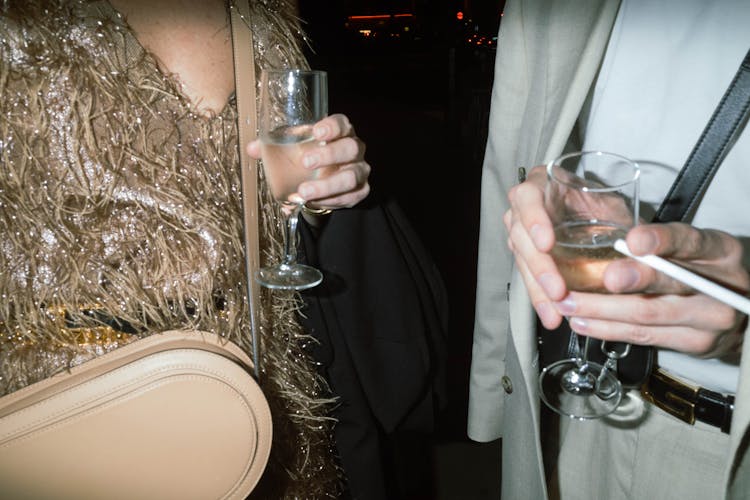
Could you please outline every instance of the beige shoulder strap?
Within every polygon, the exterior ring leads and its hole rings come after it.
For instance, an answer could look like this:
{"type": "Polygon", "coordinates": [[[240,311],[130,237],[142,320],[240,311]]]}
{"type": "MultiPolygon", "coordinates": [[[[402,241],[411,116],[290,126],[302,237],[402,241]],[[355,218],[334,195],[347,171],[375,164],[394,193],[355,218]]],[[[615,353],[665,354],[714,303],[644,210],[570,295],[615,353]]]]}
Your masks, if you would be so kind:
{"type": "Polygon", "coordinates": [[[259,356],[260,329],[259,320],[260,294],[259,284],[254,280],[254,275],[259,266],[259,243],[258,180],[257,162],[248,156],[245,149],[248,143],[257,137],[256,78],[252,33],[249,22],[249,4],[247,0],[240,0],[236,2],[231,2],[230,11],[235,77],[235,92],[238,112],[239,148],[241,175],[244,231],[248,296],[255,377],[259,378],[260,371],[259,356]]]}

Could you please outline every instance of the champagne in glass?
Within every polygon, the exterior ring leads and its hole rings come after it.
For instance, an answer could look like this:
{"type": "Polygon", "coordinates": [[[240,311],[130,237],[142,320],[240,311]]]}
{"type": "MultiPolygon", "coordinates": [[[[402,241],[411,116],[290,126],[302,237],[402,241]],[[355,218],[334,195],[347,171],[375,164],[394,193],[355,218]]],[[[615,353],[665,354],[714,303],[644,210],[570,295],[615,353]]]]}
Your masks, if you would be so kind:
{"type": "Polygon", "coordinates": [[[567,222],[555,227],[555,245],[551,254],[569,290],[596,293],[607,293],[603,283],[603,275],[606,268],[610,263],[624,257],[612,247],[617,239],[625,238],[628,228],[620,225],[604,222],[578,221],[576,222],[567,222]]]}
{"type": "Polygon", "coordinates": [[[306,169],[302,162],[305,153],[314,148],[319,147],[313,136],[313,125],[327,115],[327,76],[326,72],[295,69],[280,70],[264,70],[261,79],[260,135],[261,145],[261,154],[265,176],[272,194],[277,201],[290,208],[284,211],[286,219],[283,261],[277,265],[261,268],[256,275],[256,280],[267,288],[302,290],[318,285],[323,279],[322,273],[313,267],[298,263],[296,259],[297,227],[299,212],[306,201],[298,193],[299,184],[325,175],[328,169],[306,169]]]}
{"type": "MultiPolygon", "coordinates": [[[[603,280],[605,270],[610,263],[624,257],[613,248],[615,240],[626,237],[628,230],[638,222],[639,189],[638,182],[640,170],[637,164],[619,155],[594,151],[573,153],[558,158],[547,166],[548,181],[545,191],[545,207],[554,227],[555,241],[551,254],[569,290],[593,293],[607,293],[603,280]]],[[[610,368],[588,360],[588,336],[580,350],[578,335],[571,330],[572,358],[558,361],[544,368],[540,377],[541,400],[556,412],[573,418],[588,419],[605,416],[616,409],[622,397],[622,387],[610,368]]]]}

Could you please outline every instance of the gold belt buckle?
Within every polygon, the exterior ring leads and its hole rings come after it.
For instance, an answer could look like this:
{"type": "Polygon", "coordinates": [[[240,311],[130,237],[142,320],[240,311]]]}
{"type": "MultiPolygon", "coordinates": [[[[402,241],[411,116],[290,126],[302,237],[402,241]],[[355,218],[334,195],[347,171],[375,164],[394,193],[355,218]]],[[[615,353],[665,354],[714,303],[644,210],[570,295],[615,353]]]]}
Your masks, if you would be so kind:
{"type": "Polygon", "coordinates": [[[641,389],[641,393],[644,399],[673,416],[691,425],[695,424],[695,402],[688,398],[696,399],[698,395],[698,388],[684,383],[670,376],[662,370],[657,368],[651,375],[641,389]]]}
{"type": "MultiPolygon", "coordinates": [[[[90,347],[94,346],[107,347],[120,343],[125,342],[132,338],[132,335],[118,330],[107,324],[94,324],[89,326],[67,325],[67,314],[64,308],[58,307],[51,310],[52,314],[56,316],[55,320],[58,324],[59,330],[63,338],[67,341],[75,344],[81,347],[90,347]]],[[[93,313],[102,312],[106,313],[106,310],[99,304],[81,305],[78,308],[80,313],[88,312],[93,313]]]]}
{"type": "MultiPolygon", "coordinates": [[[[65,308],[60,306],[50,306],[45,308],[47,315],[57,332],[56,336],[50,339],[54,343],[62,345],[72,345],[80,347],[100,347],[107,348],[127,343],[136,338],[133,334],[121,331],[107,324],[95,324],[83,326],[67,324],[67,312],[65,308]]],[[[23,332],[10,329],[4,321],[0,321],[0,344],[9,342],[19,346],[35,345],[36,341],[28,341],[23,332]]],[[[92,306],[82,305],[78,307],[79,311],[105,311],[100,305],[96,304],[92,306]]]]}

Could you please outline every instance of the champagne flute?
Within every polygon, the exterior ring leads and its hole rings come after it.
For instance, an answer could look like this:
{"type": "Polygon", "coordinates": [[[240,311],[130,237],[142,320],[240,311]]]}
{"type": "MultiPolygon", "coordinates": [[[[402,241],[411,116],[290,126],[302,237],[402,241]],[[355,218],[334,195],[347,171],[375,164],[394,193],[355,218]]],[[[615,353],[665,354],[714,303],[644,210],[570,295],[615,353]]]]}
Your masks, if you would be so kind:
{"type": "Polygon", "coordinates": [[[305,153],[320,146],[313,136],[313,125],[327,115],[328,100],[327,87],[327,73],[323,71],[296,69],[264,70],[261,77],[261,94],[259,132],[261,144],[261,156],[266,180],[273,197],[284,206],[285,223],[284,252],[283,260],[275,265],[259,269],[256,273],[256,280],[263,286],[274,289],[302,290],[316,286],[322,281],[323,275],[318,269],[297,262],[297,229],[299,214],[306,201],[298,193],[298,186],[305,181],[320,178],[328,173],[329,169],[306,169],[302,162],[305,153]]]}
{"type": "MultiPolygon", "coordinates": [[[[611,262],[624,257],[613,248],[615,241],[626,236],[626,232],[638,222],[639,186],[640,167],[634,162],[619,155],[597,151],[568,153],[547,164],[547,184],[544,195],[545,208],[554,227],[555,241],[551,254],[569,290],[594,293],[608,293],[603,282],[604,271],[611,262]]],[[[614,372],[615,360],[601,365],[588,360],[589,336],[581,349],[579,335],[571,329],[570,357],[553,363],[543,369],[539,379],[541,397],[545,404],[562,415],[583,420],[602,417],[614,411],[619,404],[623,394],[622,387],[614,372]]],[[[620,357],[627,354],[628,346],[620,357]]]]}

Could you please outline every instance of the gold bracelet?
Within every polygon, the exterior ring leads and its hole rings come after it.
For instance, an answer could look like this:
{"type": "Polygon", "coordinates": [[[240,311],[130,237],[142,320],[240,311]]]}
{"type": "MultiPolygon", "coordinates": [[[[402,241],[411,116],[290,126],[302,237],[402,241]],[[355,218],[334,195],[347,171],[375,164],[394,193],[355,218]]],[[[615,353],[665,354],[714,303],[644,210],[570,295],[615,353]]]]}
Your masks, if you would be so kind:
{"type": "Polygon", "coordinates": [[[321,216],[330,214],[332,211],[331,209],[321,208],[311,208],[304,204],[303,203],[302,208],[303,212],[309,215],[321,216]]]}

